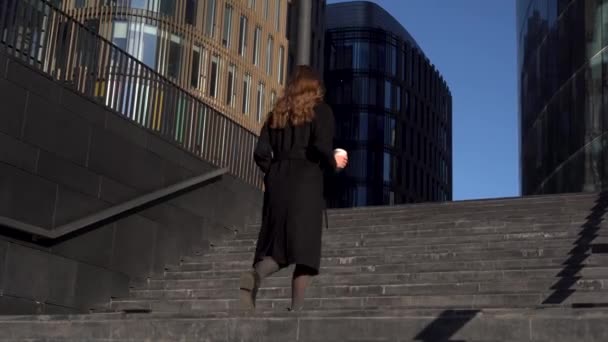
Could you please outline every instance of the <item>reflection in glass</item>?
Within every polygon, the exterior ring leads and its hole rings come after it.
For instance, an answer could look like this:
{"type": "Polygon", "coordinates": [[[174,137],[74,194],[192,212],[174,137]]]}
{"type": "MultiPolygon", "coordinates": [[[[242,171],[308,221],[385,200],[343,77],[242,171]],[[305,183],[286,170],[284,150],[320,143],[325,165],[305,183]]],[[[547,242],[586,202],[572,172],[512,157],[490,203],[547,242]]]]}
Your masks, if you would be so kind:
{"type": "Polygon", "coordinates": [[[215,55],[214,55],[211,60],[209,78],[209,96],[213,97],[217,97],[218,72],[219,64],[219,56],[215,55]]]}
{"type": "Polygon", "coordinates": [[[226,104],[230,106],[230,107],[234,107],[235,105],[235,96],[236,98],[235,89],[235,84],[236,66],[233,64],[231,64],[228,69],[227,84],[227,90],[226,95],[227,97],[226,104]]]}
{"type": "Polygon", "coordinates": [[[216,0],[207,0],[206,3],[207,4],[206,8],[205,29],[205,34],[210,37],[214,37],[215,20],[216,4],[216,0]]]}
{"type": "Polygon", "coordinates": [[[201,47],[197,46],[194,46],[193,49],[192,59],[191,78],[191,86],[195,88],[199,87],[200,72],[201,54],[201,47]]]}
{"type": "Polygon", "coordinates": [[[226,6],[224,12],[224,23],[223,21],[224,26],[222,36],[222,42],[223,46],[227,47],[231,47],[232,25],[233,8],[230,4],[226,4],[226,6]]]}
{"type": "Polygon", "coordinates": [[[177,78],[179,74],[180,70],[180,64],[182,50],[181,39],[179,36],[172,34],[170,39],[169,54],[167,69],[167,76],[177,78]]]}

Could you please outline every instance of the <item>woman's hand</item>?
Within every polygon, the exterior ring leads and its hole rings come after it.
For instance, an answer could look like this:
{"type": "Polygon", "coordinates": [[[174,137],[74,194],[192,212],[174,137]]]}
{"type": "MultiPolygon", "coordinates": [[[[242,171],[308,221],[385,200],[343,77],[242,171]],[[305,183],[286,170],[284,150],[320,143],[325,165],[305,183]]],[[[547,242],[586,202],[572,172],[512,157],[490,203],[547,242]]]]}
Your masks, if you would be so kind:
{"type": "Polygon", "coordinates": [[[336,163],[336,167],[341,170],[342,169],[344,169],[348,164],[348,156],[343,154],[334,154],[334,156],[336,163]]]}

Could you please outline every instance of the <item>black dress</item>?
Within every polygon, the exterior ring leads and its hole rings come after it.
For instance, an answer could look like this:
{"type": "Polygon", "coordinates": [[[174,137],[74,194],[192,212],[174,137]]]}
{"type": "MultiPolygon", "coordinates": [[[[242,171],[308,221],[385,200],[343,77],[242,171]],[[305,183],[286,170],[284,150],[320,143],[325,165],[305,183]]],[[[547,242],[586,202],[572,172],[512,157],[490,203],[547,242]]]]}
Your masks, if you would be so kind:
{"type": "Polygon", "coordinates": [[[282,267],[292,264],[296,264],[308,267],[313,275],[318,273],[320,265],[322,225],[322,212],[325,207],[325,200],[323,194],[324,171],[335,170],[336,166],[333,154],[334,120],[333,113],[327,104],[321,103],[315,107],[315,115],[312,122],[297,126],[289,125],[282,129],[272,129],[265,125],[262,130],[254,154],[255,161],[264,173],[264,181],[265,187],[262,226],[260,231],[256,249],[254,264],[266,256],[271,256],[282,267]]]}

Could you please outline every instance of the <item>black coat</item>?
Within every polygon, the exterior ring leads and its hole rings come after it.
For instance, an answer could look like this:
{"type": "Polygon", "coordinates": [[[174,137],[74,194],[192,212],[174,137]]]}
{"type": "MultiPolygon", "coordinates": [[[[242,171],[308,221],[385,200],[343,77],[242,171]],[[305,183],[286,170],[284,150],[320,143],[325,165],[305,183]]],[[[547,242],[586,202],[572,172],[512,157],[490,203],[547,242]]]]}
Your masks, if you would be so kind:
{"type": "Polygon", "coordinates": [[[283,267],[292,264],[305,265],[317,274],[320,266],[322,226],[322,212],[325,207],[325,200],[323,194],[324,171],[336,169],[333,153],[334,121],[333,113],[327,104],[321,103],[315,107],[315,115],[312,122],[297,126],[290,125],[282,129],[270,129],[266,123],[262,130],[254,154],[255,161],[264,173],[265,189],[262,224],[257,244],[254,264],[266,256],[270,256],[283,267]]]}

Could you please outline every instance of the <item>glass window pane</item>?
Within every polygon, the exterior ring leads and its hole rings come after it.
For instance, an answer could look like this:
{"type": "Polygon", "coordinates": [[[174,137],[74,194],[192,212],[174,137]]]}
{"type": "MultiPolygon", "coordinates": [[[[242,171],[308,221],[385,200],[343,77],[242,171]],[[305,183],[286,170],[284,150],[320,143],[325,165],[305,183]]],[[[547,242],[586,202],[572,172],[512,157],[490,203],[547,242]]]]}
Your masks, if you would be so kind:
{"type": "Polygon", "coordinates": [[[247,45],[247,17],[243,16],[240,17],[239,32],[239,53],[242,57],[246,55],[247,45]]]}
{"type": "Polygon", "coordinates": [[[254,44],[253,63],[255,66],[259,65],[260,53],[261,47],[260,49],[261,43],[261,29],[260,27],[256,27],[254,35],[254,44]]]}
{"type": "Polygon", "coordinates": [[[210,66],[209,81],[209,94],[212,98],[217,96],[217,88],[219,61],[219,57],[217,56],[213,56],[211,62],[210,66]]]}
{"type": "Polygon", "coordinates": [[[186,23],[193,25],[195,25],[196,21],[197,11],[197,0],[186,0],[186,23]]]}
{"type": "Polygon", "coordinates": [[[268,39],[266,55],[266,72],[269,76],[272,72],[273,54],[273,45],[274,41],[272,37],[272,36],[269,35],[268,39]]]}
{"type": "Polygon", "coordinates": [[[223,27],[222,44],[226,47],[230,47],[231,43],[232,27],[232,22],[233,8],[231,5],[227,4],[226,5],[224,13],[224,20],[223,27]]]}
{"type": "Polygon", "coordinates": [[[181,38],[175,35],[171,35],[171,39],[170,43],[168,64],[167,69],[167,75],[170,77],[177,78],[180,72],[181,58],[182,49],[181,42],[181,38]]]}
{"type": "Polygon", "coordinates": [[[227,91],[226,93],[227,97],[226,104],[232,107],[234,107],[235,101],[235,91],[234,87],[235,81],[235,73],[236,75],[235,69],[236,69],[235,65],[230,65],[228,72],[227,87],[227,91]]]}
{"type": "Polygon", "coordinates": [[[205,23],[205,34],[210,37],[214,37],[215,18],[216,4],[216,0],[207,0],[206,16],[205,23]]]}
{"type": "Polygon", "coordinates": [[[191,86],[195,88],[199,88],[200,70],[200,66],[201,48],[197,46],[194,46],[193,49],[192,61],[191,76],[191,86]]]}

